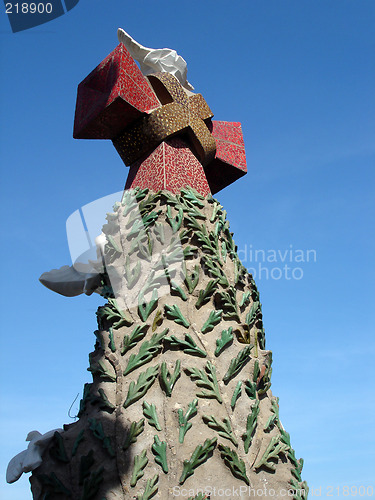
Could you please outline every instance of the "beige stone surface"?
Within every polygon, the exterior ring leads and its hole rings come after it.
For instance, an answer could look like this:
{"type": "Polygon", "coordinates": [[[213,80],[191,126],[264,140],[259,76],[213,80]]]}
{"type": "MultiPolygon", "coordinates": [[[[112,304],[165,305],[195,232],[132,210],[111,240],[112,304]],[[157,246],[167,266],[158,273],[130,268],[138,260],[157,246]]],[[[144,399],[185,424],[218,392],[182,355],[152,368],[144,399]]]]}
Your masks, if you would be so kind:
{"type": "MultiPolygon", "coordinates": [[[[287,490],[294,490],[296,477],[293,473],[301,464],[295,460],[294,451],[284,441],[288,438],[275,412],[276,400],[267,384],[272,354],[262,346],[262,314],[258,313],[249,330],[246,319],[257,296],[256,284],[240,263],[232,244],[224,209],[214,199],[196,200],[186,194],[171,201],[171,193],[163,193],[149,194],[124,217],[127,202],[115,209],[103,231],[110,237],[106,250],[106,269],[111,278],[117,304],[132,323],[115,328],[113,319],[103,316],[99,322],[98,337],[103,339],[90,356],[92,367],[99,367],[94,374],[88,397],[82,404],[79,421],[64,427],[60,448],[56,439],[44,455],[44,462],[33,474],[31,480],[34,499],[64,498],[108,500],[138,498],[144,500],[151,497],[143,495],[148,481],[158,475],[157,491],[152,498],[166,499],[195,497],[199,489],[212,493],[209,498],[285,497],[287,490]],[[166,328],[168,337],[174,336],[182,341],[188,333],[197,346],[207,353],[206,357],[199,357],[171,347],[169,342],[163,340],[158,351],[146,362],[124,376],[129,361],[153,335],[162,333],[166,328]],[[158,262],[157,274],[164,275],[164,282],[155,286],[158,296],[157,305],[145,321],[139,316],[138,301],[140,292],[152,275],[158,262]],[[208,362],[215,367],[221,404],[217,399],[197,396],[203,391],[191,378],[187,370],[196,369],[204,371],[208,362]],[[180,484],[184,461],[189,460],[198,446],[213,438],[217,439],[216,445],[209,457],[196,467],[193,474],[180,484]],[[123,406],[130,388],[146,370],[158,366],[158,375],[146,393],[127,408],[123,406]],[[215,290],[204,305],[196,307],[199,292],[205,289],[211,280],[216,279],[204,263],[207,257],[214,257],[215,267],[226,277],[228,284],[216,283],[215,290]],[[156,221],[148,227],[142,252],[137,246],[132,250],[137,234],[128,235],[135,223],[152,211],[158,215],[156,221]],[[221,456],[219,445],[228,446],[243,464],[249,484],[234,475],[221,456]],[[178,360],[181,365],[181,373],[169,398],[161,386],[161,366],[164,361],[172,374],[178,360]],[[189,421],[192,425],[185,435],[184,442],[179,442],[179,408],[185,413],[193,399],[198,399],[197,412],[189,421]],[[215,417],[218,422],[228,419],[238,446],[206,424],[202,416],[215,417]],[[233,359],[251,343],[252,349],[241,369],[226,385],[223,380],[233,359]],[[246,454],[243,438],[249,414],[259,403],[259,413],[249,449],[246,454]],[[130,336],[136,327],[147,325],[147,333],[133,348],[122,354],[124,336],[130,336]],[[152,448],[155,436],[166,443],[167,474],[156,461],[152,448]],[[227,309],[219,295],[230,290],[236,298],[238,318],[226,318],[227,309]],[[125,452],[123,446],[132,423],[144,419],[144,430],[125,452]],[[135,486],[131,486],[135,460],[146,449],[148,462],[135,486]],[[216,342],[222,332],[232,327],[234,334],[233,342],[215,357],[216,342]],[[155,429],[143,415],[143,401],[155,405],[161,430],[155,429]],[[223,318],[210,332],[203,334],[202,327],[211,312],[223,308],[223,318]],[[189,324],[188,328],[178,324],[168,316],[165,306],[177,305],[189,324]],[[244,390],[246,381],[252,382],[257,363],[260,373],[257,377],[256,398],[251,399],[244,390]],[[184,270],[190,275],[198,265],[199,281],[192,294],[188,291],[184,270]],[[133,269],[137,264],[141,266],[140,278],[130,289],[124,268],[133,269]],[[273,439],[276,443],[276,453],[266,466],[257,467],[273,439]],[[174,235],[167,217],[177,219],[182,210],[184,215],[181,226],[174,235]],[[242,392],[233,410],[230,401],[238,381],[242,381],[242,392]],[[105,441],[92,430],[94,420],[104,428],[105,441]],[[197,224],[204,228],[211,250],[204,246],[197,224]],[[189,245],[195,254],[182,262],[181,254],[189,245]],[[99,401],[100,393],[105,395],[113,409],[104,407],[99,401]],[[186,296],[186,301],[174,291],[172,281],[176,282],[186,296]],[[253,297],[243,307],[238,306],[247,291],[253,297]],[[144,251],[151,245],[153,249],[149,260],[145,259],[144,251]],[[159,241],[155,235],[164,228],[165,241],[159,241]],[[181,244],[180,237],[184,230],[191,230],[181,244]],[[154,195],[154,202],[147,206],[146,199],[154,195]],[[176,262],[171,263],[170,255],[175,250],[176,262]],[[266,428],[271,416],[275,422],[266,428]],[[77,447],[77,438],[81,433],[82,438],[77,447]]],[[[144,296],[146,305],[152,299],[153,285],[144,296]]]]}

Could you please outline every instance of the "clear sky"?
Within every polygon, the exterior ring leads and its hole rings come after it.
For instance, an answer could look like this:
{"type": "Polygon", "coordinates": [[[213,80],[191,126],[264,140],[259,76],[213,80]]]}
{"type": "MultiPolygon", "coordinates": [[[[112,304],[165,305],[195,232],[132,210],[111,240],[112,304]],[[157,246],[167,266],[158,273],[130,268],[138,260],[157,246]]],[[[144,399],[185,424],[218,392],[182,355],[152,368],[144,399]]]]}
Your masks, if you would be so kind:
{"type": "MultiPolygon", "coordinates": [[[[375,5],[374,0],[238,0],[228,1],[82,0],[71,11],[50,23],[14,34],[4,12],[0,15],[1,85],[2,247],[1,398],[0,497],[9,500],[31,499],[27,475],[11,486],[4,483],[7,461],[26,447],[25,436],[33,429],[45,432],[73,421],[66,415],[77,394],[81,395],[84,382],[89,382],[88,354],[94,348],[95,310],[104,301],[99,296],[66,298],[47,290],[37,281],[42,272],[71,263],[65,229],[66,220],[72,212],[92,201],[122,189],[128,172],[110,142],[74,140],[72,134],[77,84],[117,46],[116,28],[122,27],[144,45],[157,48],[172,47],[188,61],[188,79],[205,98],[217,119],[242,122],[249,174],[216,195],[226,209],[244,265],[254,269],[263,307],[267,346],[274,353],[273,393],[280,398],[280,415],[298,457],[305,457],[304,477],[316,495],[343,497],[348,487],[375,486],[374,389],[374,195],[374,37],[375,5]]],[[[78,410],[75,402],[71,414],[78,410]]]]}

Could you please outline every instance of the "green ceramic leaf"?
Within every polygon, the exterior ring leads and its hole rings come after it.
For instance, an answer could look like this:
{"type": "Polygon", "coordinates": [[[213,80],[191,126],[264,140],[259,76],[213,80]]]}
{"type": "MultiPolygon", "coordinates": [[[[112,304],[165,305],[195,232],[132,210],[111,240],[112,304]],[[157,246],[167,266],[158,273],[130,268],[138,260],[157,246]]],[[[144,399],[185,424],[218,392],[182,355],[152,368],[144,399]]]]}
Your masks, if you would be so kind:
{"type": "Polygon", "coordinates": [[[173,389],[177,381],[181,374],[180,364],[181,365],[180,360],[177,360],[173,374],[169,373],[166,362],[163,362],[161,366],[160,377],[160,382],[163,389],[168,397],[170,397],[173,389]]]}
{"type": "Polygon", "coordinates": [[[95,437],[102,441],[103,448],[105,448],[108,452],[111,457],[115,457],[115,454],[112,447],[110,437],[105,435],[103,430],[102,423],[94,418],[89,418],[91,419],[88,419],[90,431],[91,429],[95,437]]]}
{"type": "Polygon", "coordinates": [[[238,381],[233,393],[231,400],[231,407],[233,411],[235,407],[237,401],[241,395],[241,391],[242,381],[238,381]]]}
{"type": "Polygon", "coordinates": [[[136,485],[137,481],[144,475],[144,470],[148,462],[147,454],[147,450],[145,448],[140,454],[135,456],[134,459],[134,465],[132,474],[130,482],[131,487],[137,486],[136,485]]]}
{"type": "Polygon", "coordinates": [[[127,316],[125,312],[120,309],[116,300],[112,298],[108,298],[108,305],[99,308],[97,314],[100,318],[104,318],[108,321],[113,321],[112,328],[117,329],[123,326],[128,326],[132,324],[133,320],[127,316]]]}
{"type": "Polygon", "coordinates": [[[114,260],[122,255],[122,250],[121,246],[117,244],[116,240],[111,235],[107,234],[106,237],[107,242],[105,245],[105,250],[104,248],[106,258],[106,262],[107,264],[113,262],[114,260]]]}
{"type": "Polygon", "coordinates": [[[289,446],[282,442],[280,436],[278,435],[272,437],[269,444],[258,463],[253,468],[258,469],[262,466],[271,471],[274,472],[276,471],[276,463],[270,459],[277,459],[280,454],[286,455],[289,449],[289,446]]]}
{"type": "Polygon", "coordinates": [[[252,439],[257,423],[257,418],[259,414],[260,409],[259,408],[259,401],[256,401],[253,407],[251,412],[248,416],[247,418],[246,431],[243,435],[242,437],[244,441],[244,445],[245,453],[247,453],[251,444],[252,439]]]}
{"type": "Polygon", "coordinates": [[[149,192],[149,189],[147,188],[142,189],[138,187],[137,187],[132,190],[132,191],[137,201],[138,202],[142,201],[146,196],[149,192]]]}
{"type": "Polygon", "coordinates": [[[190,324],[183,315],[177,305],[174,305],[170,306],[166,304],[165,307],[166,316],[170,319],[171,319],[176,323],[185,327],[185,328],[189,328],[190,324]]]}
{"type": "Polygon", "coordinates": [[[212,233],[208,234],[206,228],[202,225],[200,230],[195,230],[195,235],[200,244],[201,250],[205,253],[211,254],[216,260],[220,262],[220,253],[217,246],[217,237],[212,233]]]}
{"type": "Polygon", "coordinates": [[[219,260],[215,260],[211,257],[205,255],[203,261],[204,259],[204,267],[208,275],[211,277],[219,279],[219,283],[223,286],[229,286],[229,283],[227,278],[225,274],[221,268],[220,262],[219,260]]]}
{"type": "Polygon", "coordinates": [[[276,424],[278,427],[282,429],[281,425],[280,427],[279,415],[278,398],[276,398],[271,401],[271,410],[272,414],[269,417],[264,427],[264,431],[266,432],[270,432],[276,424]]]}
{"type": "Polygon", "coordinates": [[[169,224],[170,224],[173,233],[176,233],[181,227],[182,222],[183,218],[183,212],[182,207],[178,208],[178,213],[176,217],[172,217],[171,210],[170,206],[168,204],[167,209],[166,219],[169,224]]]}
{"type": "Polygon", "coordinates": [[[94,471],[85,479],[83,483],[82,494],[79,500],[92,500],[97,494],[99,490],[101,484],[103,480],[104,467],[100,467],[98,470],[94,471]]]}
{"type": "Polygon", "coordinates": [[[236,290],[232,287],[226,292],[222,292],[218,294],[220,298],[220,303],[223,310],[223,318],[228,319],[234,319],[239,321],[238,310],[237,311],[236,290]]]}
{"type": "Polygon", "coordinates": [[[165,235],[164,224],[159,222],[156,222],[152,229],[153,233],[158,241],[163,245],[165,245],[165,235]]]}
{"type": "Polygon", "coordinates": [[[206,439],[202,445],[198,445],[195,449],[190,459],[191,460],[184,460],[183,469],[179,482],[181,484],[183,484],[187,478],[194,474],[194,470],[208,459],[213,452],[215,448],[217,441],[216,437],[212,439],[206,439]]]}
{"type": "MultiPolygon", "coordinates": [[[[157,203],[160,198],[160,192],[156,192],[158,193],[151,194],[146,198],[148,199],[143,199],[139,204],[139,210],[143,218],[145,218],[145,216],[150,214],[153,209],[155,208],[157,203]]],[[[145,224],[147,223],[149,219],[146,219],[145,224]]]]}
{"type": "Polygon", "coordinates": [[[271,386],[272,363],[272,353],[270,352],[269,351],[265,362],[265,370],[262,377],[262,372],[257,382],[257,387],[258,395],[260,396],[264,394],[268,391],[271,386]]]}
{"type": "Polygon", "coordinates": [[[256,399],[256,384],[251,382],[252,381],[248,380],[246,381],[245,382],[245,391],[246,393],[250,399],[256,399]]]}
{"type": "Polygon", "coordinates": [[[107,367],[103,360],[99,359],[96,363],[92,361],[92,356],[93,352],[89,356],[90,364],[89,368],[86,370],[91,371],[92,375],[98,374],[103,380],[108,380],[112,382],[115,382],[117,378],[115,373],[110,369],[107,367]]]}
{"type": "Polygon", "coordinates": [[[203,388],[202,392],[196,394],[198,397],[207,398],[215,398],[220,403],[222,403],[222,400],[219,389],[216,376],[216,370],[213,364],[209,360],[205,366],[205,370],[201,370],[197,368],[190,368],[186,369],[186,371],[192,380],[195,381],[198,387],[203,388]]]}
{"type": "Polygon", "coordinates": [[[51,472],[49,475],[43,474],[38,475],[38,479],[42,484],[42,485],[47,487],[50,492],[58,494],[63,494],[70,499],[72,496],[70,490],[68,490],[58,478],[54,472],[51,472]]]}
{"type": "Polygon", "coordinates": [[[134,328],[133,332],[129,335],[125,335],[123,341],[123,346],[121,351],[121,355],[123,355],[135,346],[136,346],[139,341],[144,338],[149,327],[149,326],[145,324],[146,325],[138,325],[138,326],[134,328]]]}
{"type": "Polygon", "coordinates": [[[82,455],[80,459],[79,474],[79,485],[83,484],[84,480],[90,475],[90,470],[94,464],[95,463],[94,454],[93,450],[91,449],[87,455],[82,455]]]}
{"type": "Polygon", "coordinates": [[[116,346],[115,346],[113,330],[110,326],[109,329],[109,344],[110,350],[114,353],[116,350],[116,346]]]}
{"type": "Polygon", "coordinates": [[[235,451],[226,446],[219,444],[218,447],[220,451],[222,459],[224,460],[225,465],[229,468],[235,478],[245,481],[244,482],[248,485],[250,484],[248,478],[246,474],[246,467],[244,461],[240,459],[235,451]]]}
{"type": "Polygon", "coordinates": [[[224,263],[226,262],[227,252],[226,242],[223,240],[221,244],[221,255],[224,263]]]}
{"type": "Polygon", "coordinates": [[[167,445],[166,441],[160,441],[159,437],[156,434],[154,437],[154,443],[152,446],[152,451],[155,456],[155,462],[159,465],[160,465],[164,473],[168,473],[168,469],[166,453],[167,445]]]}
{"type": "Polygon", "coordinates": [[[96,401],[100,402],[99,403],[99,408],[104,411],[111,413],[115,410],[115,405],[114,405],[110,402],[103,389],[99,387],[98,391],[99,395],[96,397],[96,401]]]}
{"type": "Polygon", "coordinates": [[[176,347],[183,350],[184,353],[193,355],[201,357],[206,357],[207,353],[198,347],[192,338],[190,334],[185,334],[184,340],[177,339],[173,334],[171,337],[166,337],[164,340],[169,343],[170,347],[176,347]]]}
{"type": "Polygon", "coordinates": [[[183,249],[183,259],[185,260],[195,257],[197,253],[197,249],[190,246],[185,246],[183,249]]]}
{"type": "Polygon", "coordinates": [[[159,365],[152,366],[154,367],[149,367],[146,371],[141,373],[138,378],[137,382],[131,381],[129,387],[127,396],[123,406],[126,408],[138,400],[145,395],[148,390],[154,382],[159,370],[159,365]]]}
{"type": "Polygon", "coordinates": [[[179,202],[176,196],[170,192],[165,190],[163,190],[162,194],[162,198],[163,198],[168,202],[166,203],[173,206],[175,205],[179,203],[179,202]]]}
{"type": "Polygon", "coordinates": [[[142,220],[143,224],[145,228],[148,228],[149,226],[154,224],[161,212],[160,210],[156,212],[152,211],[153,212],[149,212],[147,208],[142,212],[141,210],[142,220]]]}
{"type": "Polygon", "coordinates": [[[72,457],[76,455],[79,445],[84,439],[84,429],[82,429],[79,433],[75,441],[74,442],[72,450],[72,457]]]}
{"type": "Polygon", "coordinates": [[[149,500],[157,493],[158,489],[157,485],[159,477],[156,473],[153,477],[147,480],[144,492],[143,494],[139,493],[137,496],[137,500],[149,500]]]}
{"type": "Polygon", "coordinates": [[[143,408],[143,413],[144,415],[148,420],[149,425],[155,427],[158,431],[162,430],[157,416],[155,404],[150,404],[145,401],[144,401],[142,406],[143,408]]]}
{"type": "Polygon", "coordinates": [[[260,328],[262,329],[258,329],[257,334],[257,338],[259,345],[260,349],[265,349],[265,332],[264,328],[260,328]]]}
{"type": "Polygon", "coordinates": [[[126,191],[125,190],[122,202],[122,206],[124,206],[123,215],[125,217],[133,210],[137,207],[139,206],[131,193],[126,194],[125,196],[126,191]]]}
{"type": "Polygon", "coordinates": [[[210,314],[208,318],[202,327],[201,330],[202,333],[205,334],[213,330],[216,325],[221,322],[222,312],[223,312],[220,308],[219,310],[215,310],[210,312],[210,314]]]}
{"type": "Polygon", "coordinates": [[[203,415],[203,420],[208,426],[210,428],[217,431],[220,436],[231,441],[237,448],[238,444],[237,440],[233,433],[233,431],[231,427],[230,422],[227,418],[224,418],[222,422],[220,422],[213,416],[209,416],[203,415]]]}
{"type": "Polygon", "coordinates": [[[127,286],[129,290],[130,289],[136,284],[140,277],[141,273],[141,261],[140,263],[139,259],[133,268],[130,267],[130,260],[129,255],[126,256],[125,265],[125,277],[127,282],[127,286]]]}
{"type": "Polygon", "coordinates": [[[188,228],[189,229],[185,229],[179,233],[180,239],[181,244],[183,244],[187,243],[190,239],[192,235],[192,230],[188,228]]]}
{"type": "Polygon", "coordinates": [[[71,461],[68,457],[66,452],[62,435],[59,432],[55,431],[49,451],[51,457],[58,461],[65,463],[69,463],[71,461]]]}
{"type": "Polygon", "coordinates": [[[178,410],[179,424],[179,442],[183,444],[185,435],[192,425],[188,420],[192,418],[197,414],[197,410],[198,400],[194,399],[190,404],[189,402],[188,408],[184,416],[183,411],[181,408],[178,410]]]}
{"type": "Polygon", "coordinates": [[[185,280],[189,293],[192,294],[198,283],[199,279],[199,266],[195,264],[194,270],[189,276],[189,274],[186,269],[186,265],[184,269],[185,280]]]}
{"type": "Polygon", "coordinates": [[[138,421],[139,422],[134,421],[132,422],[129,430],[127,433],[126,438],[122,447],[124,451],[128,449],[131,445],[132,444],[136,442],[137,438],[137,436],[141,434],[143,432],[144,428],[144,423],[145,419],[143,418],[138,421]]]}
{"type": "Polygon", "coordinates": [[[205,220],[206,216],[199,211],[194,204],[187,200],[182,197],[181,198],[181,202],[183,207],[184,213],[186,218],[197,219],[201,219],[205,220]]]}
{"type": "Polygon", "coordinates": [[[197,191],[190,187],[186,187],[188,188],[182,188],[181,190],[181,194],[182,198],[186,200],[192,204],[197,206],[200,208],[204,208],[205,205],[202,202],[205,198],[197,192],[197,191]]]}
{"type": "Polygon", "coordinates": [[[246,316],[246,325],[247,323],[249,329],[251,328],[259,315],[260,315],[261,318],[261,306],[259,302],[253,302],[250,309],[249,313],[246,316]]]}
{"type": "Polygon", "coordinates": [[[255,360],[253,371],[253,381],[254,383],[257,382],[258,377],[260,373],[259,362],[258,360],[255,360]]]}
{"type": "Polygon", "coordinates": [[[170,282],[171,294],[179,296],[183,301],[187,301],[187,297],[185,293],[182,289],[177,283],[172,280],[170,282]]]}
{"type": "Polygon", "coordinates": [[[131,354],[129,358],[127,366],[123,374],[126,375],[137,368],[145,364],[155,357],[162,349],[162,341],[169,329],[165,329],[164,331],[158,334],[154,333],[150,339],[143,342],[137,354],[131,354]]]}
{"type": "Polygon", "coordinates": [[[245,291],[242,296],[241,300],[239,304],[240,307],[246,307],[248,304],[250,300],[251,296],[251,292],[249,291],[245,291]]]}
{"type": "Polygon", "coordinates": [[[218,281],[220,280],[216,279],[214,280],[210,280],[205,289],[199,291],[199,296],[195,306],[198,309],[203,305],[208,302],[213,294],[216,290],[218,281]]]}
{"type": "Polygon", "coordinates": [[[225,348],[229,346],[233,339],[232,327],[229,327],[228,330],[223,330],[220,338],[216,340],[216,346],[217,346],[214,353],[216,357],[220,355],[220,354],[225,348]]]}
{"type": "MultiPolygon", "coordinates": [[[[291,472],[295,479],[300,482],[302,481],[301,472],[302,472],[303,464],[304,462],[302,458],[298,461],[297,460],[297,464],[296,468],[291,470],[291,472]]],[[[288,456],[289,458],[289,454],[288,452],[288,456]]]]}
{"type": "Polygon", "coordinates": [[[239,352],[237,356],[231,360],[230,365],[226,373],[223,378],[224,383],[226,384],[234,377],[239,373],[249,359],[251,350],[253,347],[253,345],[248,345],[243,349],[239,352]]]}
{"type": "MultiPolygon", "coordinates": [[[[214,230],[214,234],[217,238],[219,235],[222,231],[224,227],[224,226],[221,220],[218,220],[215,224],[214,230]]],[[[225,248],[225,258],[223,258],[223,262],[226,262],[227,246],[226,242],[224,239],[222,242],[222,257],[223,255],[223,251],[225,248]]]]}
{"type": "Polygon", "coordinates": [[[210,220],[210,222],[214,222],[216,219],[218,214],[220,214],[223,208],[217,201],[214,201],[213,206],[213,211],[210,220]]]}
{"type": "Polygon", "coordinates": [[[158,300],[158,293],[156,288],[154,288],[153,291],[152,296],[149,303],[147,304],[145,303],[143,293],[141,292],[139,293],[138,300],[138,312],[140,317],[142,321],[146,321],[153,310],[156,308],[158,300]]]}

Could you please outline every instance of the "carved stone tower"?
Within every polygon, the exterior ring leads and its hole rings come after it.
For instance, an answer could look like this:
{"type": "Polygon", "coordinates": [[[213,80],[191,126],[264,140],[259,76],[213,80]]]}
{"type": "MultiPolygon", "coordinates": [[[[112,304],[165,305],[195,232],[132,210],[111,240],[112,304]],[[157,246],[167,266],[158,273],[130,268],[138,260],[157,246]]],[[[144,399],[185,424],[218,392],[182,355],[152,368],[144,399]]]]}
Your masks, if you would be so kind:
{"type": "Polygon", "coordinates": [[[79,85],[74,134],[77,138],[110,138],[130,171],[123,196],[107,215],[103,230],[105,241],[102,258],[95,263],[97,274],[95,285],[107,302],[97,310],[98,327],[94,352],[89,355],[89,369],[94,380],[85,386],[77,421],[56,432],[44,452],[42,464],[32,472],[31,482],[34,499],[112,500],[117,499],[182,499],[284,497],[289,489],[294,499],[307,498],[307,486],[301,479],[303,460],[296,458],[289,436],[280,422],[278,400],[271,392],[272,353],[266,347],[259,293],[252,277],[239,260],[224,208],[211,196],[246,173],[246,160],[240,124],[212,121],[213,114],[202,96],[188,91],[176,77],[166,72],[143,75],[122,43],[79,85]]]}

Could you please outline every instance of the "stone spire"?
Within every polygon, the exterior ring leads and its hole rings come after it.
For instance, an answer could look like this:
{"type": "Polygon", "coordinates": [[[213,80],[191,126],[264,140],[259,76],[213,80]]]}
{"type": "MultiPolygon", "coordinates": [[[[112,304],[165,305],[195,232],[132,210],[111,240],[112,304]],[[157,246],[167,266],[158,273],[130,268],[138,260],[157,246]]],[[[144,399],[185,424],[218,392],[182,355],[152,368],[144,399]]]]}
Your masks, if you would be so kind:
{"type": "Polygon", "coordinates": [[[260,298],[255,282],[240,261],[224,208],[211,195],[246,173],[245,155],[240,124],[212,121],[212,112],[201,95],[185,91],[175,77],[162,72],[144,77],[121,43],[79,86],[74,132],[76,138],[110,138],[130,171],[123,196],[107,215],[103,230],[105,236],[104,265],[97,263],[98,285],[106,303],[97,310],[98,325],[95,348],[88,358],[93,382],[85,385],[77,421],[55,432],[43,454],[43,461],[33,472],[31,481],[34,500],[65,499],[96,500],[174,498],[201,500],[215,497],[238,498],[293,496],[296,500],[307,498],[307,486],[300,476],[304,460],[296,458],[289,436],[280,422],[278,399],[271,392],[272,353],[266,347],[260,298]]]}

